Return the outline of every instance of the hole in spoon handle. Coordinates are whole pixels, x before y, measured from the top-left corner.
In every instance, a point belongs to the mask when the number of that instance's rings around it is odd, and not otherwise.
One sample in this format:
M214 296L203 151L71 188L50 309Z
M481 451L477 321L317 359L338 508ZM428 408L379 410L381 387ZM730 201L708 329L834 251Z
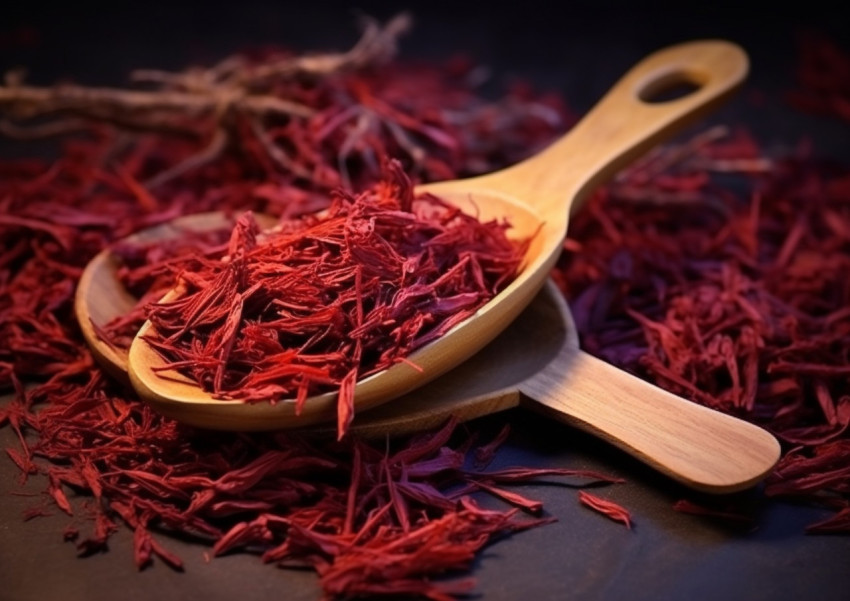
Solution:
M641 101L652 104L672 101L686 96L695 92L701 88L703 84L698 78L687 72L681 71L675 71L666 76L658 78L647 83L643 89L638 91L638 96Z
M674 45L651 54L628 71L570 132L539 154L513 167L493 175L493 184L541 209L544 214L558 215L571 202L573 211L589 192L638 156L713 109L732 94L745 79L748 69L748 56L738 45L722 40L703 40ZM688 83L692 88L691 92L670 100L658 95L678 83Z
M636 80L635 95L638 101L649 105L675 102L681 100L684 107L691 101L701 105L706 104L700 96L687 100L692 95L701 94L708 99L707 109L712 107L711 99L723 100L728 92L734 91L743 80L748 70L748 60L743 50L733 43L720 40L706 40L677 45L660 51L648 57L633 69L632 73L641 74Z

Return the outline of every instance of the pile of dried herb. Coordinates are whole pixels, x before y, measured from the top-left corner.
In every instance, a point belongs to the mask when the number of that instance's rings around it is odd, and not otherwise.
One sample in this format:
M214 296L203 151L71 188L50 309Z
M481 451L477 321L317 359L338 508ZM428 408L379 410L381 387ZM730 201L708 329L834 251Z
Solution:
M539 477L561 476L574 486L612 482L606 475L558 470L482 471L503 436L480 447L451 423L438 432L374 447L360 441L312 442L293 435L240 435L196 431L159 416L95 365L72 318L73 293L83 267L96 253L137 230L190 213L218 210L272 214L286 222L327 207L332 197L350 205L350 191L380 187L381 161L392 156L417 181L469 175L510 164L550 141L566 128L565 113L558 98L538 98L526 88L513 89L496 102L483 99L475 88L474 64L461 60L443 66L386 63L402 20L382 28L372 24L352 52L303 59L288 52L228 59L196 81L197 74L136 73L139 78L158 81L160 89L142 94L64 85L52 94L12 79L0 91L5 133L23 137L60 132L61 150L55 161L20 159L0 162L0 386L7 394L0 409L0 423L18 433L19 445L4 449L24 477L43 476L52 503L71 517L64 535L84 555L106 550L110 536L122 526L135 532L135 561L143 568L156 558L179 569L183 561L169 550L163 533L173 532L209 542L214 554L261 550L265 562L313 566L328 595L416 593L439 599L470 588L471 580L438 580L441 575L468 568L477 551L497 536L546 522L539 503L509 490L512 484ZM134 293L160 295L187 260L212 263L229 249L226 239L217 234L165 247L113 247L126 263L122 278ZM139 315L132 315L109 328L116 346L125 346ZM206 110L232 91L249 89L251 102L229 104L223 112ZM471 495L477 491L506 501L504 510L481 510ZM33 518L50 510L38 503L23 518ZM384 190L404 191L397 180Z
M565 254L555 273L569 299L586 350L697 403L747 419L774 433L783 445L783 457L766 484L765 494L835 508L835 516L808 527L809 532L850 533L850 281L850 168L832 160L818 159L808 147L791 156L763 158L754 139L742 132L733 135L716 128L682 145L661 150L622 175L617 182L599 193L572 223ZM801 54L800 87L788 96L799 106L847 119L841 108L848 98L845 78L850 58L828 42L812 37Z
M457 60L448 65L408 65L390 58L404 19L368 28L362 41L350 52L309 58L282 52L231 58L202 73L137 72L135 77L157 86L144 93L65 86L55 96L10 77L0 91L4 134L22 136L61 134L62 148L56 160L21 159L0 162L0 387L9 394L0 407L0 423L18 433L19 444L5 451L24 477L43 477L54 505L71 516L65 535L84 554L102 551L118 527L135 531L135 560L141 568L157 558L179 569L182 560L169 551L166 532L176 532L209 542L214 553L259 552L271 564L312 566L328 597L412 593L443 600L470 590L471 581L438 578L469 567L476 553L497 535L545 523L540 504L509 489L511 485L542 476L560 476L580 485L613 482L603 474L531 469L486 470L502 436L482 446L450 424L439 431L378 448L356 440L318 443L290 434L237 435L197 431L160 417L95 365L73 321L72 298L82 267L95 253L134 231L185 214L210 210L257 211L288 219L326 208L332 189L364 189L378 181L383 157L396 157L415 181L450 178L496 169L531 154L568 128L563 102L517 88L496 102L483 100L471 83L474 64ZM850 315L850 169L803 154L766 158L748 135L714 129L680 146L662 149L598 194L572 225L563 260L553 274L570 298L586 349L686 397L754 421L776 433L784 443L784 457L767 484L766 493L835 507L835 518L811 527L810 532L850 532L850 399L847 395ZM628 511L587 492L576 500L629 526ZM839 85L827 91L802 82L800 93L830 106L841 106ZM472 493L492 495L515 507L497 511L479 508ZM845 54L818 54L818 70L847 65ZM155 269L138 269L139 287L170 268L152 258ZM713 511L683 499L676 508L696 512ZM37 505L25 518L49 511Z

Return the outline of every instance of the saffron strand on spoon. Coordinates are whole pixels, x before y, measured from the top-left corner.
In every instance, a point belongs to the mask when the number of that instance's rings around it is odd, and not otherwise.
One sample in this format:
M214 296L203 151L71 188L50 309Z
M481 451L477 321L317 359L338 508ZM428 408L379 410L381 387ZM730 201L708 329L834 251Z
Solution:
M527 244L507 239L508 223L492 221L483 223L428 194L413 197L412 186L397 162L389 162L386 180L361 195L338 194L323 215L284 224L261 236L250 214L242 215L234 229L226 256L220 261L199 264L196 272L182 272L180 289L149 307L149 324L141 339L161 357L164 363L154 371L168 378L187 378L216 399L255 403L276 403L293 399L296 416L302 413L309 396L340 391L337 411L340 432L345 432L353 415L353 382L406 360L411 352L437 338L478 309L515 277Z

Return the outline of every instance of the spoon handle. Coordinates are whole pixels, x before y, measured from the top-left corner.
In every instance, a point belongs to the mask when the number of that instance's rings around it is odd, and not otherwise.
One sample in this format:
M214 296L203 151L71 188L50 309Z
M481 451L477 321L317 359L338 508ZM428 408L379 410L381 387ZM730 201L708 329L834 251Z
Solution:
M593 188L615 174L619 169L687 124L700 118L723 101L741 85L748 71L748 56L739 46L723 40L704 40L675 45L651 54L629 70L573 129L542 152L507 169L485 176L487 186L527 200L547 214L562 214L565 204L572 200L572 210L576 209ZM688 94L669 100L662 100L660 95L685 86L693 89Z
M777 440L768 432L752 424L683 399L646 382L576 348L564 348L558 358L520 387L532 407L578 428L595 434L676 480L698 490L713 493L730 493L750 487L763 478L779 460L780 448Z

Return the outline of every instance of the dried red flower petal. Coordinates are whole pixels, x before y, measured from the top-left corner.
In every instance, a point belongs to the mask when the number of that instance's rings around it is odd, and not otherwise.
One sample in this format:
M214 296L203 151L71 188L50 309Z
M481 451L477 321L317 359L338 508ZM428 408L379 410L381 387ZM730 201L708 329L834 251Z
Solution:
M754 515L733 508L720 508L696 503L686 499L680 499L673 505L673 509L680 512L695 515L705 516L715 518L726 522L750 526L754 525L755 521Z
M596 495L580 490L578 494L579 501L586 506L606 516L615 521L623 523L627 528L631 529L632 525L630 512L620 505L612 501L604 499Z

